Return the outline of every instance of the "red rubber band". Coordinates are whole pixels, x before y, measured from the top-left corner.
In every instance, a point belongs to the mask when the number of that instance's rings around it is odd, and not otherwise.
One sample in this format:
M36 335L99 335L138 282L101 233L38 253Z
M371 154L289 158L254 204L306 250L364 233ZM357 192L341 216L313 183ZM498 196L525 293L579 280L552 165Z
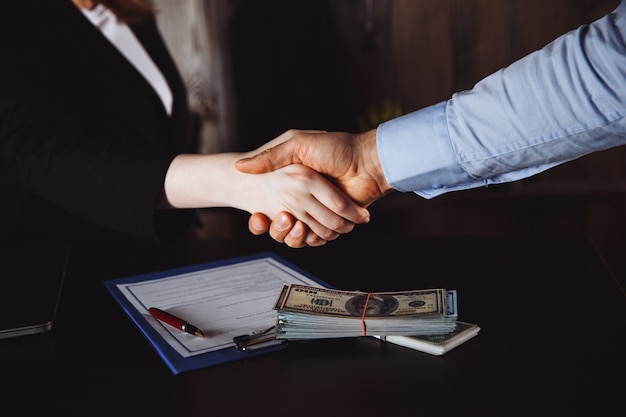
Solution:
M365 317L371 293L368 293L367 296L364 307L363 306L363 311L361 319L362 328L363 336L366 336L366 328Z

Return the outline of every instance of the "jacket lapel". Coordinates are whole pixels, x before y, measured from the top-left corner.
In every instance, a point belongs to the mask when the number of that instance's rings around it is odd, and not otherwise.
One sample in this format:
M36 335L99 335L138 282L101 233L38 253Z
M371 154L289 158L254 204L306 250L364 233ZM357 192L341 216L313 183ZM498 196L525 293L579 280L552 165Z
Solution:
M195 144L191 142L191 148L187 144L189 140L188 136L190 133L187 128L189 121L187 118L188 114L187 91L176 64L170 54L165 43L162 38L154 21L150 21L139 25L131 25L130 28L141 43L148 54L160 70L165 78L170 88L173 98L173 107L171 117L173 131L178 137L178 142L187 149L180 149L187 151L194 151Z
M80 48L83 54L88 55L95 61L115 74L121 79L125 79L128 85L133 87L142 89L145 94L158 103L163 110L163 117L167 117L166 111L163 107L157 93L143 76L132 63L127 60L124 56L82 13L78 8L69 1L64 6L72 10L67 10L67 32L71 34L76 47ZM144 47L150 56L154 56L145 44ZM154 63L160 68L159 61Z

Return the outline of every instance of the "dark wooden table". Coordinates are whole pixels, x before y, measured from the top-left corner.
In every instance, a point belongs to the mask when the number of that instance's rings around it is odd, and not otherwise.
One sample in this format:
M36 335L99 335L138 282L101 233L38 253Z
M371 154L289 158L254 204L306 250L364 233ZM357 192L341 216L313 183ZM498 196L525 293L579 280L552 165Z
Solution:
M47 335L0 341L0 396L17 411L10 415L113 416L289 416L391 416L397 413L414 416L609 415L622 408L626 392L626 299L618 284L587 238L576 236L526 236L413 239L390 237L367 238L354 233L321 248L291 249L263 237L222 241L198 241L170 247L136 242L96 243L74 247L56 328ZM259 252L270 250L339 288L373 291L442 287L458 289L460 319L481 325L480 335L439 358L369 338L320 340L293 346L286 350L174 376L103 286L103 280Z

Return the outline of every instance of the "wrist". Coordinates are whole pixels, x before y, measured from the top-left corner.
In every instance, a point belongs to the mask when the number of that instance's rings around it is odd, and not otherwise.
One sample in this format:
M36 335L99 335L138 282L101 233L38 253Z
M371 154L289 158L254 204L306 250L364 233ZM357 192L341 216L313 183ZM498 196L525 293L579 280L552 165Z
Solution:
M372 130L359 134L356 139L358 146L359 159L363 165L364 170L377 185L381 196L385 195L394 190L387 181L379 157L376 139L377 137L377 129L372 129Z

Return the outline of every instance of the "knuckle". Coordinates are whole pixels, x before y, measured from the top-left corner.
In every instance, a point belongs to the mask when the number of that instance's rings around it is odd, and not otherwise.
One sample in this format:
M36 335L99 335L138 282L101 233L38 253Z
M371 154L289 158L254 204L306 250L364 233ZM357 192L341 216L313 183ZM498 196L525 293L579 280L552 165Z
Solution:
M340 212L344 212L348 210L350 203L347 198L346 198L342 196L336 196L333 201L333 203L335 206L336 210Z
M307 245L306 244L306 243L298 239L290 239L288 236L284 241L284 243L288 246L292 248L301 248Z
M331 232L336 233L347 231L350 231L353 226L353 224L342 218L337 216L334 216L332 220L327 224L328 228L331 229Z
M295 137L300 131L299 129L295 129L291 128L286 131L286 135L291 138Z
M285 242L285 238L284 233L277 232L273 229L270 229L269 233L272 238L276 241L280 243L284 243Z
M355 224L348 222L346 222L342 228L338 229L339 234L345 234L349 233L354 230Z
M315 247L321 246L327 243L328 242L317 235L313 233L309 233L306 239L305 238L305 242L308 246Z
M319 237L324 240L328 241L335 240L339 235L339 233L333 230L327 229L320 233Z

